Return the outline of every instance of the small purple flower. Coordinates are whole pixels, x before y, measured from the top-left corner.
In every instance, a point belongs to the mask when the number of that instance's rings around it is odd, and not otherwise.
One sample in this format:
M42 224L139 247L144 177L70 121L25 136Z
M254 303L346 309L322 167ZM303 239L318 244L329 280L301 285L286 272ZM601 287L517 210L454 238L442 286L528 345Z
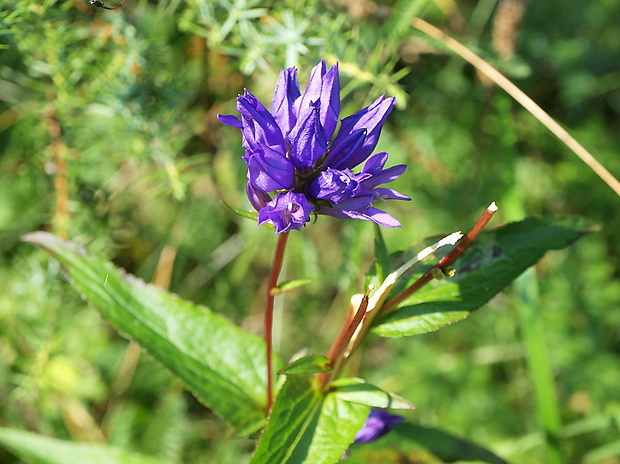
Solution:
M395 99L381 96L369 106L342 120L338 133L334 136L340 112L340 84L337 64L328 69L322 60L311 72L307 88L301 93L295 68L281 70L270 111L247 90L237 98L237 109L242 119L229 115L217 115L221 123L240 129L245 153L243 158L248 167L248 184L246 189L250 202L258 212L259 225L268 222L274 225L277 233L301 229L309 219L312 212L340 218L350 218L372 221L385 227L397 227L401 224L390 215L374 207L374 202L392 199L410 200L393 189L376 187L396 179L405 171L405 164L384 169L388 156L385 152L371 155L377 144L384 122L394 107ZM358 174L350 171L365 161L364 166Z
M356 435L354 443L357 444L361 444L374 441L382 437L390 431L393 427L395 425L404 421L404 416L390 414L387 410L373 408L370 413L364 426L360 429Z
M310 220L310 214L314 208L308 201L304 195L288 191L285 193L280 193L272 200L260 209L258 216L258 225L268 222L272 223L276 228L276 233L286 232L292 229L300 230L303 225Z

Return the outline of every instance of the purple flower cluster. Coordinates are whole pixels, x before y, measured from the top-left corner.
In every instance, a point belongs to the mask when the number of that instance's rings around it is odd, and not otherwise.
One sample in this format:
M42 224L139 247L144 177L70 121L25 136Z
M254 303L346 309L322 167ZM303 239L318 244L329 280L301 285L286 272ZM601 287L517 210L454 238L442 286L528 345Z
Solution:
M309 219L312 212L336 217L368 220L387 227L397 227L401 224L390 215L372 206L376 201L392 199L409 200L409 198L392 189L379 187L398 178L406 168L405 164L384 169L388 156L386 152L371 154L376 146L385 120L394 107L395 99L381 96L369 106L341 121L338 133L334 136L340 112L340 84L337 64L328 69L322 60L311 72L307 88L302 94L299 86L296 67L281 70L269 112L256 97L246 90L237 98L237 109L242 119L232 115L217 115L221 123L240 129L245 150L244 160L248 167L246 191L250 202L258 212L258 224L269 223L274 225L277 233L300 229ZM356 174L350 170L365 162L360 172Z

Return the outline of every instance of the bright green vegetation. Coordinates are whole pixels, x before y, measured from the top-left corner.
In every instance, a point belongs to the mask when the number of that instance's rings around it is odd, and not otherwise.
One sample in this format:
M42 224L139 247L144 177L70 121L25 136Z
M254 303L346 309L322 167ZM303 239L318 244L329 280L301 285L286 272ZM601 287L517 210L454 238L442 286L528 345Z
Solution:
M83 0L37 2L6 0L0 10L0 425L66 440L114 444L115 452L100 451L102 464L131 452L152 456L157 463L247 463L255 441L231 438L231 428L196 400L170 373L115 332L70 286L57 261L19 237L31 231L46 230L68 238L147 282L166 288L254 332L261 334L264 292L275 241L273 232L232 214L219 201L248 210L239 137L217 123L216 113L232 113L235 97L245 87L262 91L258 96L268 102L279 68L294 65L307 70L321 58L341 61L346 116L383 92L398 96L398 109L389 117L379 147L390 152L390 164L406 163L410 166L394 187L413 200L387 206L404 227L382 232L390 252L428 237L468 229L492 200L501 207L491 226L539 215L580 215L601 224L601 229L562 251L552 251L518 282L468 318L438 332L396 339L374 337L360 355L358 375L411 401L417 408L404 414L418 426L417 434L433 426L487 447L512 463L567 462L620 463L620 290L618 197L559 141L500 90L479 78L472 68L407 26L414 13L449 32L497 66L563 125L616 175L620 175L620 60L619 3L613 1L587 2L571 8L559 0L528 3L513 57L503 58L495 51L491 25L498 16L495 1L450 3L414 1L388 2L352 2L369 8L362 11L316 0L298 2L130 0L116 12L96 9ZM276 328L276 348L284 361L306 346L313 353L325 353L342 322L350 294L362 290L361 275L372 265L373 226L320 217L317 223L290 237L283 280L309 279L311 283L284 294ZM0 463L42 462L67 455L61 446L48 455L18 457L0 448ZM214 394L196 377L191 389L202 399L227 393L225 385ZM2 430L0 440L33 449L27 437ZM240 407L251 409L254 391L237 392ZM232 426L252 428L258 419L240 414ZM196 339L183 345L189 354L206 351ZM299 407L315 407L319 400L301 398ZM260 391L262 380L243 380ZM211 313L223 330L235 330ZM349 414L362 417L363 408L352 408ZM308 389L292 380L287 388Z

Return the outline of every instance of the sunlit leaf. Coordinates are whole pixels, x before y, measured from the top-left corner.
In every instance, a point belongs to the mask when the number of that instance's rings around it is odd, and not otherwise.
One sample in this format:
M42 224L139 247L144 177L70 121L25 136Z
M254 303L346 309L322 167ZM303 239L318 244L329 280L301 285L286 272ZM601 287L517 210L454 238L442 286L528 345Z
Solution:
M306 285L312 281L309 279L300 279L298 280L294 280L286 281L279 283L276 287L271 289L271 293L274 295L283 293L300 287Z
M529 267L535 264L549 250L565 248L582 236L595 230L597 225L590 221L578 218L557 217L555 218L529 218L523 221L509 224L492 231L481 234L473 245L456 262L454 266L455 273L453 277L435 281L414 294L386 316L378 318L374 330L378 335L389 337L399 337L430 332L466 317L473 311L486 303Z
M263 425L266 392L264 342L258 336L244 331L223 317L202 306L191 303L123 272L107 261L84 254L75 245L43 232L25 235L24 240L41 247L62 263L78 292L126 337L135 340L152 356L183 381L196 397L242 433L250 433Z
M255 212L245 210L238 208L235 207L227 203L222 200L221 203L228 209L234 213L244 218L250 219L256 221L259 215Z
M269 422L261 438L251 464L332 464L338 462L354 439L356 434L366 421L370 407L342 400L337 395L321 393L315 390L312 385L312 376L287 376L287 380L279 394L271 414Z

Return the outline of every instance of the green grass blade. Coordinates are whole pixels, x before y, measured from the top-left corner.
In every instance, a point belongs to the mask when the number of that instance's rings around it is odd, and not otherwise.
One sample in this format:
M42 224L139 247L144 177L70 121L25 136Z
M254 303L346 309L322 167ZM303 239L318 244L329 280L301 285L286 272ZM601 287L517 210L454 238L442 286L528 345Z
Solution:
M547 462L551 464L559 464L563 463L559 445L562 426L551 366L549 360L545 340L545 336L541 310L539 303L539 294L535 269L530 269L515 281L516 299L516 307L520 322L521 335L525 348L529 372L533 386L537 412L542 425L547 449Z

